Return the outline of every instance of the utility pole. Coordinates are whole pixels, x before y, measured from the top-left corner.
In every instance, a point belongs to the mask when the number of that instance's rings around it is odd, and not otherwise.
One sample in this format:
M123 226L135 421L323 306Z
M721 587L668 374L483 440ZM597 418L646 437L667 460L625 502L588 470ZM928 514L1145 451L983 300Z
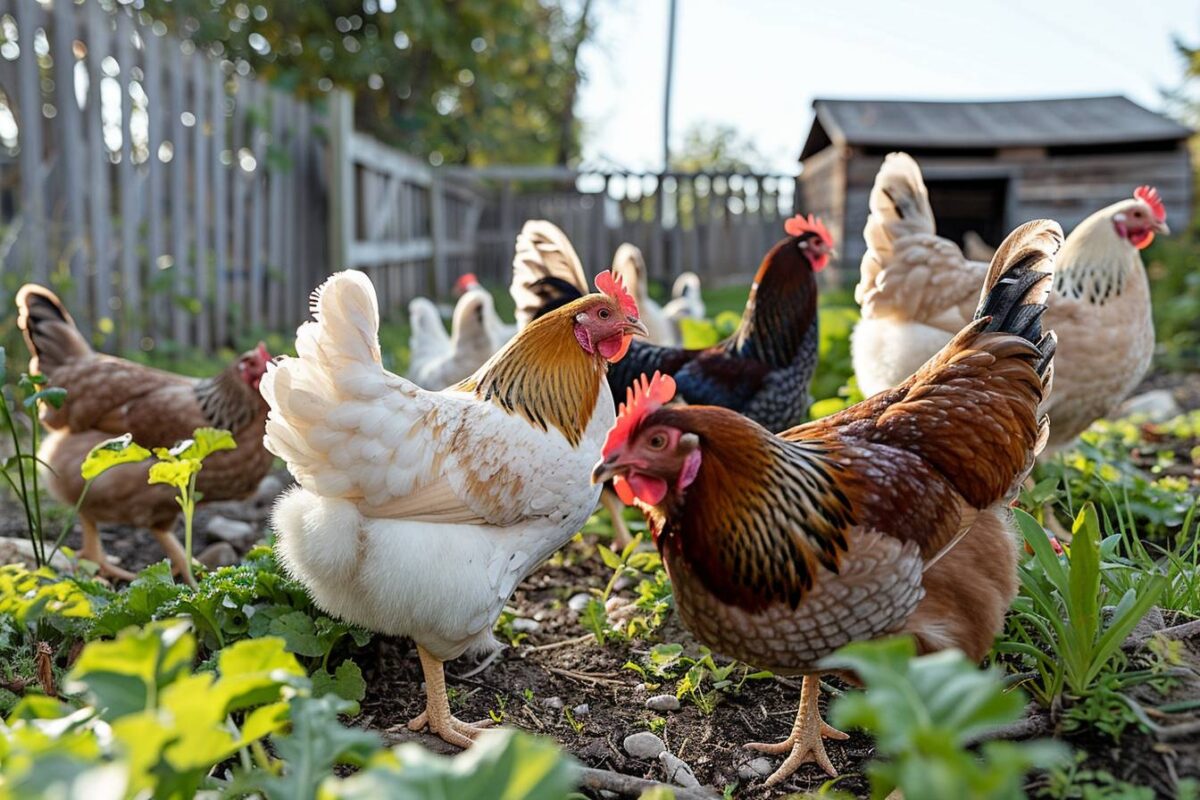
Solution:
M666 71L664 97L663 132L663 171L669 170L670 165L670 128L671 120L670 115L671 105L676 19L676 0L668 0L669 8L667 39Z

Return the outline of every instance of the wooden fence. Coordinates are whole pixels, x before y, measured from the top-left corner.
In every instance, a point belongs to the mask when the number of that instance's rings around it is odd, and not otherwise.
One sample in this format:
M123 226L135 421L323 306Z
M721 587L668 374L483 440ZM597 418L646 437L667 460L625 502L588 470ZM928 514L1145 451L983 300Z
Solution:
M546 218L556 223L568 234L590 274L607 267L621 242L633 242L643 250L652 279L667 283L684 270L696 271L705 282L715 284L743 281L753 274L769 247L782 236L782 223L791 213L795 179L787 175L702 172L655 173L575 170L557 167L491 167L479 169L451 169L450 174L473 181L486 200L477 237L475 270L484 281L506 283L510 273L514 238L527 218Z
M210 57L123 4L109 10L97 0L80 4L59 0L51 8L33 0L9 0L0 19L0 85L15 119L20 214L4 214L10 248L4 255L4 269L59 287L78 322L108 344L149 349L160 342L211 349L294 324L306 311L301 298L325 270L324 194L321 188L322 124L318 111L237 71L231 63Z

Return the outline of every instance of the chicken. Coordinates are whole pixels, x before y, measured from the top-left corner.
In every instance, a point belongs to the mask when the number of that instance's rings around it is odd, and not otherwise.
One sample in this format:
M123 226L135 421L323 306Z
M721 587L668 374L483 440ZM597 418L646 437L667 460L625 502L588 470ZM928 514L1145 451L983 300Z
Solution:
M516 334L518 328L516 323L505 323L496 312L493 301L490 313L485 315L485 321L492 339L494 349L497 350L501 347ZM455 293L461 295L472 289L485 289L474 273L465 273L455 282Z
M967 230L963 237L963 253L968 260L989 262L995 253L996 249L987 243L980 234L973 230Z
M60 410L43 404L40 419L49 432L37 454L50 470L48 486L54 498L74 507L85 489L80 467L94 445L128 432L143 448L168 447L191 437L195 429L208 426L232 432L238 447L209 455L197 477L196 489L205 502L240 499L253 493L274 462L262 444L267 408L257 389L270 357L263 344L245 353L219 375L204 379L180 376L93 351L56 295L44 287L28 283L17 293L18 323L30 352L30 372L45 375L49 383L67 390L66 400ZM135 576L107 562L97 527L99 523L120 523L149 529L166 552L176 572L186 575L187 555L173 533L180 509L173 487L147 484L150 459L139 463L119 465L102 474L91 485L78 510L83 540L80 556L98 564L102 575L129 581Z
M1149 365L1154 345L1148 283L1139 252L1159 233L1168 233L1165 209L1154 188L1138 187L1133 197L1102 209L1081 222L1064 243L1057 257L1053 291L1047 303L1046 325L1059 335L1055 390L1047 408L1052 423L1047 453L1069 444L1095 420L1111 412L1137 386ZM966 260L957 246L935 234L935 223L919 168L911 157L898 152L887 157L871 192L871 213L864 234L870 248L864 257L856 296L864 316L852 336L853 363L862 392L868 395L898 384L948 341L969 318L988 265Z
M475 372L497 350L488 323L489 318L496 319L493 296L480 286L469 290L460 297L453 311L451 334L447 337L434 305L425 298L416 298L409 305L411 323L409 379L423 388L438 390L457 383Z
M649 333L645 340L656 345L676 346L680 343L675 329L659 304L649 296L649 278L644 258L640 249L629 243L622 243L614 255L611 271L622 278L624 285L628 288L638 304L640 318L646 326Z
M810 758L835 775L821 738L846 738L822 722L818 707L820 660L845 644L900 632L913 634L922 653L955 646L975 660L984 657L1018 588L1015 528L1008 505L1045 440L1048 422L1038 413L1049 387L1056 338L1041 325L1053 256L1063 237L1056 223L1037 220L1010 234L992 262L974 320L903 384L836 414L774 435L746 418L719 407L666 405L675 393L674 380L658 374L630 390L593 473L593 481L613 480L621 499L642 509L670 577L682 622L705 644L723 654L781 674L804 674L801 703L791 735L782 744L748 744L752 749L788 756L766 783L777 784Z
M280 360L263 378L262 391L270 407L266 430L266 446L285 461L300 485L282 497L273 514L279 560L326 612L372 630L415 639L426 682L427 709L408 725L415 731L425 726L451 744L467 746L479 730L454 718L449 711L442 664L465 653L485 653L498 648L491 629L518 582L575 534L594 508L599 491L586 479L615 413L604 375L608 363L623 357L634 334L645 334L632 299L609 273L596 278L601 294L589 294L530 324L468 379L439 393L425 390L382 369L378 335L379 315L374 287L362 272L342 272L330 277L314 296L315 321L304 323L297 333L297 357Z
M739 412L775 432L803 422L811 402L807 389L816 365L818 338L816 274L827 266L834 241L825 226L816 217L795 216L785 224L786 237L774 245L760 264L738 329L727 340L707 349L692 350L658 346L634 339L627 358L609 369L609 382L615 396L622 396L639 376L657 371L674 376L680 397L687 402L719 405ZM580 296L585 285L583 267L565 235L548 221L529 221L518 238L511 292L517 307L517 321L532 319Z
M671 322L678 327L680 320L685 319L704 319L706 315L706 308L702 295L700 278L696 273L688 271L680 274L673 284L672 289L672 299L663 308L664 313Z

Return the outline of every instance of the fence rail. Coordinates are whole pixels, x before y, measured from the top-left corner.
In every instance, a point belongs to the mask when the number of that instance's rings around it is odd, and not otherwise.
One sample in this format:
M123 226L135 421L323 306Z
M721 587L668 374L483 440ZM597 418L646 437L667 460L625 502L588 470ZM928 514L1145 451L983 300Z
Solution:
M17 228L4 268L59 286L78 321L105 342L126 348L151 347L162 340L209 349L295 323L305 311L294 299L324 273L324 202L319 181L322 121L320 112L165 33L165 29L123 4L109 10L96 0L78 4L58 0L51 8L33 0L3 3L0 85L14 114L16 141L3 143L18 154L20 216L5 219Z
M470 270L497 284L508 281L514 238L526 218L550 218L571 236L591 273L605 267L619 243L629 241L645 250L652 277L665 281L687 268L714 282L751 273L790 212L794 178L783 175L593 171L551 167L434 168L354 130L352 97L335 91L319 106L303 102L254 78L246 68L201 51L125 3L0 0L0 251L8 290L27 278L57 286L81 326L108 349L215 347L244 344L267 331L287 332L306 316L308 292L333 268L360 268L371 274L385 309L396 309L418 294L446 297L456 276Z

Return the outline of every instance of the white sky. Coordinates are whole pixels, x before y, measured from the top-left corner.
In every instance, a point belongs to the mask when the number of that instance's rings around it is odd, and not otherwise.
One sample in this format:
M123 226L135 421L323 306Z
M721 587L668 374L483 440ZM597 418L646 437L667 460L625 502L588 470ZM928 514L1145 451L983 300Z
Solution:
M792 172L809 125L813 97L993 99L1123 93L1151 109L1162 108L1161 90L1179 85L1182 64L1172 45L1173 34L1190 43L1200 42L1200 1L1187 0L849 0L814 3L807 0L678 0L672 131L673 141L694 121L729 123L751 138L776 168ZM630 168L657 168L661 163L662 109L668 0L595 0L599 6L597 41L581 54L587 78L578 108L585 124L584 161L607 158Z

